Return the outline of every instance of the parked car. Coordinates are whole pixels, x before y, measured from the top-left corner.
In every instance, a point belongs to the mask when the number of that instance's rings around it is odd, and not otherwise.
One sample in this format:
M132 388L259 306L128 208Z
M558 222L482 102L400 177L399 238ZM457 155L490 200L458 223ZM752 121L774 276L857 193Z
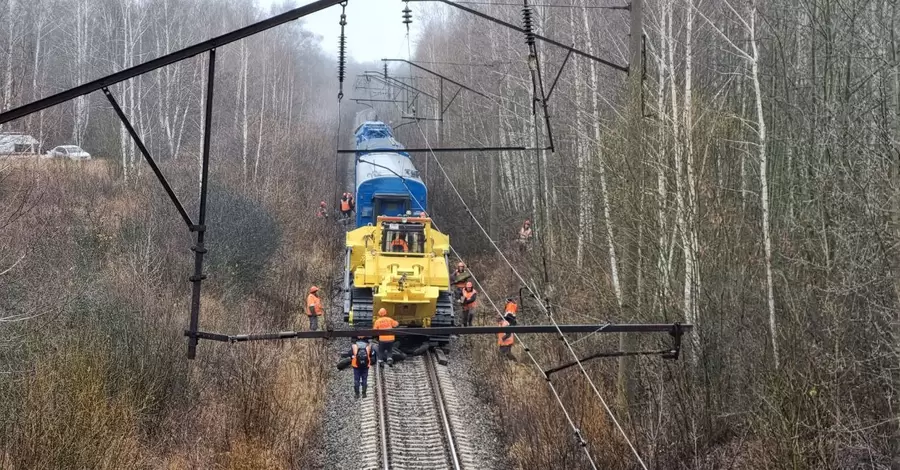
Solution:
M73 160L91 160L91 155L79 147L74 145L64 145L62 146L58 146L48 151L47 155L51 158L67 158Z

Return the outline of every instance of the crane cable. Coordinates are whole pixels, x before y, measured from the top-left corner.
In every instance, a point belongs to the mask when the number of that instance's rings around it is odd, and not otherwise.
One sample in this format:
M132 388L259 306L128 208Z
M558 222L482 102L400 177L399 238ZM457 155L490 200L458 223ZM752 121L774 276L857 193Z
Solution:
M471 210L434 152L427 137L416 120L416 125L424 140L425 144L445 178L470 216L498 253L515 275L532 295L541 309L554 326L585 377L618 430L625 440L638 462L644 470L649 469L621 425L596 385L587 372L567 337L563 334L552 314L537 294L527 283L521 275L494 241L478 219Z

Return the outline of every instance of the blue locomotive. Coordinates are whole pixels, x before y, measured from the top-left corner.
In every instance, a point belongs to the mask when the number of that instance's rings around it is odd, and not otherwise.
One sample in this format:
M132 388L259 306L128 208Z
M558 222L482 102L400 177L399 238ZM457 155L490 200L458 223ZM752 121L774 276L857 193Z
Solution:
M376 216L401 216L409 211L415 215L426 210L427 189L407 152L403 152L404 146L395 140L390 127L383 122L364 119L356 128L355 139L356 226L361 227L375 223Z

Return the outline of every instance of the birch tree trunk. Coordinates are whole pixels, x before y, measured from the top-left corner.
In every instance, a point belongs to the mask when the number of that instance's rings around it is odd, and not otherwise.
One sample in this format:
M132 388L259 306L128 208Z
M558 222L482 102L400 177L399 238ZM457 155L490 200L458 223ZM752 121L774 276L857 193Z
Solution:
M14 54L16 38L15 36L17 20L17 0L8 0L7 4L8 24L7 22L8 32L8 36L6 56L4 88L4 94L3 109L5 110L10 108L13 98L13 78Z
M584 150L584 139L581 134L583 125L581 111L583 96L583 86L581 78L580 62L578 56L571 58L573 73L575 78L574 85L574 98L575 102L574 123L574 148L576 160L576 167L578 186L578 207L579 211L576 250L576 267L582 270L584 263L584 256L586 241L593 222L589 220L591 212L588 206L588 202L593 200L590 193L589 165L589 153ZM570 12L569 25L572 32L572 44L581 44L578 32L578 26L575 21L575 12L572 8Z
M624 296L619 277L618 259L612 222L610 215L610 203L606 177L605 158L600 145L601 134L600 130L598 94L598 81L595 61L588 61L591 87L591 105L590 112L593 117L592 123L595 152L595 162L588 162L596 165L600 185L601 199L601 209L603 216L603 221L606 227L607 245L609 259L611 280L619 309L624 305ZM588 18L587 0L581 0L583 23L587 40L586 45L589 54L594 55L593 36Z
M658 130L657 134L658 143L656 147L658 156L657 165L657 187L658 251L657 267L660 277L662 299L660 303L661 313L665 311L668 302L671 297L670 270L667 253L668 223L668 184L666 172L669 166L667 149L672 147L668 143L667 132L665 122L669 119L665 106L665 86L667 74L666 62L664 56L667 46L667 27L666 4L661 3L659 17L661 22L659 34L659 48L656 57L658 74L657 81L657 100Z
M242 127L242 145L241 149L243 178L243 184L247 185L248 162L247 164L248 150L248 126L247 103L248 64L249 60L247 49L246 39L241 42L241 95L242 109L241 113Z
M88 25L89 12L85 0L78 0L76 4L75 25L75 31L76 63L79 64L75 72L76 82L80 84L86 82L86 72L88 62L88 53L89 43L91 36ZM84 134L88 124L89 114L89 100L88 96L80 96L74 99L74 118L72 139L76 145L82 145Z
M694 360L702 353L699 337L699 309L697 303L699 296L700 281L698 256L699 252L699 240L697 227L698 205L696 187L696 177L693 148L692 62L693 60L692 37L694 17L694 9L693 0L686 0L685 37L685 78L683 102L683 111L684 121L683 130L686 162L687 198L686 218L685 261L685 295L684 304L686 321L695 325L695 332L690 336L694 347Z
M762 221L763 238L765 257L766 281L770 331L774 364L777 370L780 366L777 337L778 333L774 299L774 287L772 269L772 246L770 230L770 217L767 157L766 148L767 144L766 125L764 116L759 74L759 53L756 35L757 6L753 5L750 12L749 24L750 44L752 50L751 73L756 104L759 169L759 178L761 189Z
M260 158L263 140L263 123L265 118L266 106L266 94L262 92L261 97L262 102L259 114L259 123L257 137L257 145L254 164L253 181L256 185L258 175ZM267 73L268 61L264 61L263 76L263 89L267 79L268 71Z

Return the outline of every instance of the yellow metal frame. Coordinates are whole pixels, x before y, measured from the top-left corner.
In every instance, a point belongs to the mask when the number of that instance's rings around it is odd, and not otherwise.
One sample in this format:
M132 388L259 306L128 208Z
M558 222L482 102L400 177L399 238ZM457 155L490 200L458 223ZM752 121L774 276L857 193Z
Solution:
M438 295L449 288L449 274L446 258L450 246L449 237L433 228L430 218L409 217L405 218L379 216L374 226L362 227L346 233L346 247L351 248L350 269L355 288L371 288L373 292L373 312L376 316L379 308L385 308L390 316L405 326L430 326L430 321L435 312ZM409 223L420 223L424 225L425 244L423 253L401 253L381 251L383 232L382 226L384 222Z

